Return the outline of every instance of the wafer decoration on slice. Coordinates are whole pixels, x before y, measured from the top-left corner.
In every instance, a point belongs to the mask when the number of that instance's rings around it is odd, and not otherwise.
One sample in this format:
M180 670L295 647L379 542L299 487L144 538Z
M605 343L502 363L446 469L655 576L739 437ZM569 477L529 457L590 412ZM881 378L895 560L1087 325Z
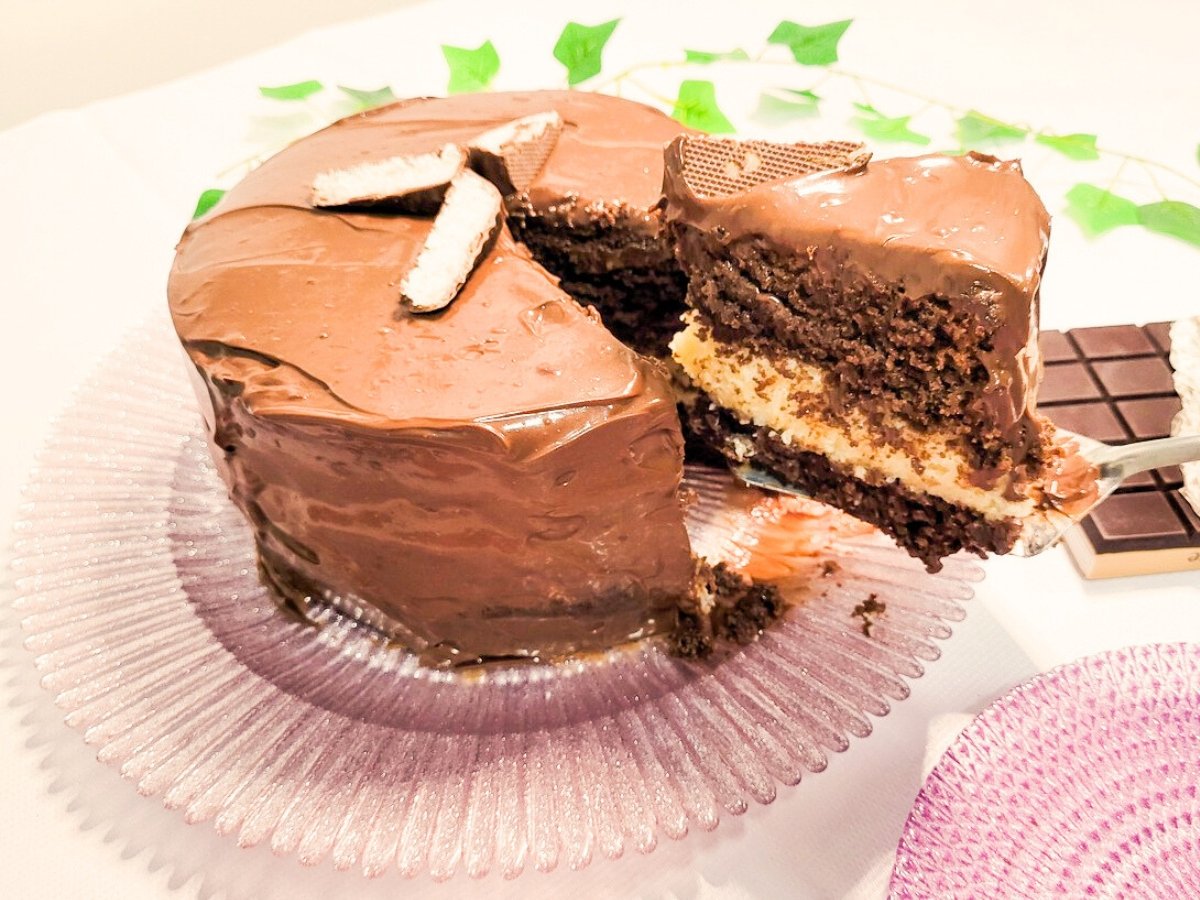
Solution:
M450 183L467 165L467 153L456 144L447 144L438 151L410 156L399 156L342 169L319 173L313 180L311 202L318 207L388 207L407 212L434 212L442 202Z
M443 309L453 301L467 281L499 230L502 221L503 197L493 184L469 169L464 169L451 182L425 242L411 268L405 275L400 285L401 301L404 307L416 313L432 312Z
M540 173L556 144L563 127L563 121L557 112L549 111L519 118L479 134L470 144L470 164L478 172L493 183L505 196L527 190Z
M700 196L719 197L741 192L771 181L794 178L805 175L861 167L870 160L871 154L863 144L846 141L831 141L816 143L780 143L758 140L741 140L693 135L680 135L666 149L668 167L674 162L690 189Z

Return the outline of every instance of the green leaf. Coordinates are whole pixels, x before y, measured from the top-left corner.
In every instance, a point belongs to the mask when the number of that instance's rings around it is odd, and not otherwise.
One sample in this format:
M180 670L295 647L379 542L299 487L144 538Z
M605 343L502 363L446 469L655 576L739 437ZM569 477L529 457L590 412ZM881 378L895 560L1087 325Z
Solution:
M491 41L487 40L477 48L473 49L442 45L442 52L450 71L448 86L448 92L452 94L485 90L499 71L500 61L497 51Z
M1066 212L1090 238L1120 226L1138 224L1139 212L1136 204L1107 190L1085 183L1077 183L1065 194L1068 204Z
M573 22L567 22L553 49L553 56L567 68L568 84L575 85L596 75L601 71L603 50L620 20L616 19L594 26L588 26Z
M869 104L854 103L860 114L853 118L852 122L867 136L879 142L900 143L910 143L924 146L932 142L930 137L912 130L909 125L912 116L890 117L886 116Z
M798 98L803 98L815 103L820 101L821 98L813 91L809 89L783 89L777 89L792 95Z
M783 88L768 88L761 92L757 109L754 114L755 118L768 121L784 121L817 116L820 112L819 104L821 99L814 91Z
M197 201L192 217L192 219L197 219L204 215L216 205L222 198L226 192L220 189L207 189L201 193Z
M807 65L828 65L838 61L838 43L852 22L852 18L816 26L805 26L787 20L781 21L768 38L768 43L788 46L796 62Z
M714 84L710 81L686 80L681 83L678 94L672 113L673 118L688 127L712 133L734 133L735 127L721 111L716 101Z
M1151 231L1176 237L1200 247L1200 208L1182 201L1166 200L1137 207L1137 221Z
M271 87L259 87L260 95L272 99L290 101L302 100L323 90L324 86L320 81L309 80L291 84Z
M737 48L726 52L714 52L686 49L685 53L687 62L691 63L706 64L726 60L746 61L750 59L749 55L744 49Z
M1036 142L1055 150L1067 157L1076 160L1094 160L1100 158L1095 144L1098 137L1094 134L1076 133L1063 135L1038 134L1035 138Z
M394 101L397 99L391 87L386 85L374 90L365 90L339 85L338 89L355 101L357 107L361 110L371 109Z
M969 147L1023 140L1029 134L1027 129L986 116L972 109L957 121L957 133L960 143L965 147Z

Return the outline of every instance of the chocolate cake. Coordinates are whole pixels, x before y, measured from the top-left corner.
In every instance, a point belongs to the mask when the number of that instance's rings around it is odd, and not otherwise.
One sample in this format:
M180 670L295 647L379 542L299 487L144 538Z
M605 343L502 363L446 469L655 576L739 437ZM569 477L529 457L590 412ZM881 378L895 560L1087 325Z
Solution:
M580 92L534 92L408 100L345 119L289 147L254 171L183 234L169 284L170 309L193 369L218 469L253 528L262 576L286 601L331 603L375 626L434 666L562 656L662 634L679 655L703 656L722 640L746 642L782 611L778 592L692 558L680 494L684 448L677 377L663 363L667 345L701 394L689 417L691 443L760 466L882 528L930 565L961 547L1004 552L1037 502L1036 480L1052 450L1032 404L1040 367L1036 342L1037 291L1046 245L1046 214L1014 165L975 155L870 163L857 144L779 145L696 139L660 112L616 98Z
M681 603L693 615L703 582L691 555L681 507L682 440L672 387L658 364L628 349L600 320L631 332L647 321L656 336L683 289L656 208L662 180L662 148L680 129L671 119L640 104L583 92L537 92L406 101L349 118L294 144L256 169L183 234L169 284L170 312L195 370L217 466L254 529L263 576L286 598L320 597L356 611L435 665L501 658L553 656L602 648L679 626ZM491 184L509 177L502 221L488 208ZM535 172L508 151L526 145L544 151ZM451 278L442 271L450 257L460 260ZM638 312L632 294L652 300ZM568 294L599 308L600 318Z
M1034 410L1041 365L1037 345L1038 292L1048 239L1048 215L1017 164L978 154L872 161L858 144L790 145L681 136L667 149L663 207L688 281L686 329L672 341L673 356L702 395L693 412L693 429L735 462L751 464L884 530L935 571L941 558L960 549L1002 553L1012 548L1024 519L1044 501L1037 484L1054 455L1051 427Z

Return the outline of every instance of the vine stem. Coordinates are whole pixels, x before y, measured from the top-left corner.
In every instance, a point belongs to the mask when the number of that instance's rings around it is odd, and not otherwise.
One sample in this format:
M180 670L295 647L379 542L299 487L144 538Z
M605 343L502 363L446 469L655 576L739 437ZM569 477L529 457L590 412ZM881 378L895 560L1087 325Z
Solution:
M1141 156L1113 150L1097 146L1097 152L1126 162L1134 162L1140 164L1154 178L1150 170L1156 169L1160 172L1172 175L1200 190L1200 180L1187 174L1172 166Z
M863 96L867 96L864 85L869 85L923 102L926 108L938 108L959 117L966 114L968 109L889 81L835 65L823 67L823 77L811 87L816 87L833 78L842 78L857 85ZM661 71L707 65L681 60L646 61L633 64L594 86L593 90L600 91L615 87L618 91L624 82L629 82L653 99L667 106L672 105L672 101L657 94L633 79L636 74L653 70ZM1154 176L1154 171L1170 175L1200 190L1200 180L1172 166L1135 154L1097 146L1097 153L1119 161L1122 167L1129 162L1137 163L1144 168L1157 189L1162 192ZM765 48L748 59L733 58L720 60L722 64L759 67L775 67L795 70L799 64L791 60L767 59ZM1031 136L1046 133L1044 129L1022 126Z

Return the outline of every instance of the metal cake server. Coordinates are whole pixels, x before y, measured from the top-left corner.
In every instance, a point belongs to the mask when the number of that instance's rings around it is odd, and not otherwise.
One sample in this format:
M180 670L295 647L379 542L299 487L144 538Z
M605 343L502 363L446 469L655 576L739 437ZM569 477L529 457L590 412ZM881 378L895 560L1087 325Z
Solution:
M1083 458L1098 469L1097 492L1084 503L1073 504L1069 513L1055 509L1042 510L1025 520L1021 535L1009 555L1029 557L1038 555L1056 543L1070 527L1078 522L1107 497L1128 477L1143 471L1200 460L1200 435L1189 435L1150 440L1115 446L1061 430L1060 436L1076 443ZM812 500L808 494L747 463L734 468L733 473L746 485L774 492Z

